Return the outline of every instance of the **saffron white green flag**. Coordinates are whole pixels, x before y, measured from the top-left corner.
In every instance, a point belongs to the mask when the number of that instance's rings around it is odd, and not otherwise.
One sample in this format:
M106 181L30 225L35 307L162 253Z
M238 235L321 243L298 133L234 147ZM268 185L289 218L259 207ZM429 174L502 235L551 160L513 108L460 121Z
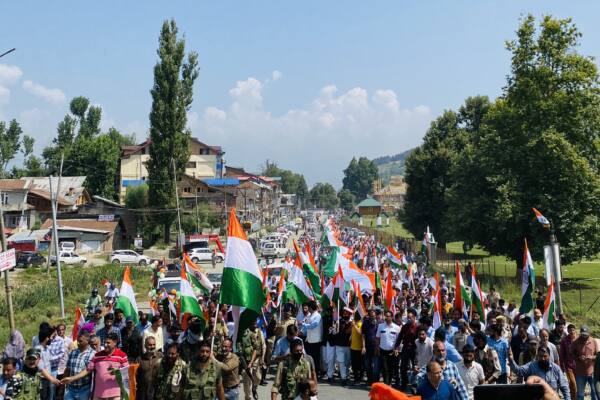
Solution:
M265 303L266 297L262 287L262 281L263 277L253 250L236 216L235 208L232 208L229 217L227 246L221 286L219 303L234 306L244 307L260 314L262 308Z
M137 325L138 321L139 323L138 309L132 285L132 281L130 276L131 272L129 266L127 266L124 271L124 275L119 296L114 309L121 309L125 317L131 317Z
M527 314L533 311L534 307L533 292L535 284L535 274L534 267L531 256L529 252L526 239L525 238L524 246L522 274L522 298L519 310L519 314Z
M555 297L554 286L555 284L553 279L548 288L548 292L545 300L543 316L543 327L549 330L553 329L555 320L554 314L555 310Z
M187 321L192 316L200 317L204 321L204 315L195 295L188 279L189 273L183 268L181 272L180 289L180 320L183 330L187 329Z

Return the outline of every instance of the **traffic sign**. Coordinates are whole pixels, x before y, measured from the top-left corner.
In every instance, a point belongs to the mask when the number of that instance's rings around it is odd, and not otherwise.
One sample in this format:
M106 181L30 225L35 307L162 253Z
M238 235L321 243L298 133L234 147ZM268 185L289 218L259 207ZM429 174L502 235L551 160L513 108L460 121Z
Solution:
M10 250L0 253L0 272L8 270L16 266L16 256L15 249L10 249Z

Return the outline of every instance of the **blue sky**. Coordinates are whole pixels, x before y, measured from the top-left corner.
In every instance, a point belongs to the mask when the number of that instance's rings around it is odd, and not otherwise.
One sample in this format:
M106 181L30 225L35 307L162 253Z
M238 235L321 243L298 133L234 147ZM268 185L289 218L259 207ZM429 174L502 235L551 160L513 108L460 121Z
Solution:
M161 21L173 17L186 38L186 49L198 51L201 69L188 122L195 136L206 143L225 146L227 164L256 171L266 158L305 174L309 184L327 180L339 188L343 170L352 156L392 155L419 144L431 120L447 108L457 108L467 96L481 94L499 96L509 67L509 55L504 48L504 41L513 38L520 16L529 13L539 16L549 13L557 17L572 17L583 34L580 53L597 57L600 53L600 29L597 23L600 1L454 1L355 1L333 2L232 1L210 2L189 1L99 2L4 2L0 50L16 47L18 51L0 59L0 120L16 118L35 139L38 152L51 141L72 97L82 94L104 109L103 128L114 126L126 133L135 132L140 142L146 136L151 99L149 94Z

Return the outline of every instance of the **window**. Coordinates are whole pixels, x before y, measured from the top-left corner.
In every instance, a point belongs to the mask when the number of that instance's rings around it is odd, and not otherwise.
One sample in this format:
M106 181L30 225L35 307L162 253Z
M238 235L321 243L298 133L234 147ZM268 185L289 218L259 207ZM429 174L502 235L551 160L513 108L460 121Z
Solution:
M8 193L2 192L1 193L1 199L2 205L7 205L8 203Z
M184 192L187 193L191 193L191 187L184 187Z
M196 162L187 162L186 164L186 168L195 169L196 169Z
M202 187L198 186L200 187L197 187L197 193L201 193L202 191Z

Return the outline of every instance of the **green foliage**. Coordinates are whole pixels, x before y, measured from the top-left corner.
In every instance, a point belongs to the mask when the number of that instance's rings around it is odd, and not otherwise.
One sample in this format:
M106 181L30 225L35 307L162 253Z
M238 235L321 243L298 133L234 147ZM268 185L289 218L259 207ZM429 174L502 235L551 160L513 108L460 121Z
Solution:
M212 210L208 203L202 202L195 208L185 213L182 217L182 228L185 233L201 233L203 228L212 228L219 227L221 221L219 215Z
M14 119L9 122L8 129L5 122L0 121L0 161L1 175L5 177L7 164L14 158L21 145L20 139L23 132L18 122Z
M600 180L598 176L600 161L600 94L597 68L592 59L578 54L575 49L581 36L570 20L558 20L544 16L537 31L533 16L523 19L516 38L506 45L512 54L512 66L503 97L492 106L484 122L481 138L466 147L465 156L456 166L453 173L457 178L450 199L453 210L450 220L461 237L473 243L477 241L487 251L497 254L506 254L519 261L522 250L523 238L527 236L533 257L539 259L543 257L543 245L547 243L548 237L535 220L530 207L537 207L551 221L561 247L561 257L564 264L586 257L592 257L600 251Z
M278 167L277 163L269 160L267 160L261 174L270 177L281 177L280 183L282 192L288 194L295 194L301 206L304 202L308 194L308 188L303 175L287 170Z
M155 243L157 236L157 227L152 223L149 215L144 210L148 207L149 201L148 197L149 192L149 188L147 184L141 184L143 185L128 187L127 189L125 199L125 204L128 209L133 210L136 220L137 234L142 235L144 246L148 247Z
M183 175L190 152L188 144L191 133L186 128L187 119L186 115L191 106L193 98L193 85L199 73L197 54L193 52L189 53L185 62L185 40L177 38L178 31L175 21L164 21L159 39L159 47L157 52L159 59L154 68L154 82L151 92L153 102L150 114L150 135L153 143L150 149L150 158L148 162L150 205L157 207L173 208L175 203L173 162L179 176ZM170 234L170 229L175 217L175 213L161 213L154 217L155 222L164 226L164 240L168 242Z
M361 157L357 160L353 157L348 166L344 171L343 185L343 189L349 190L359 200L365 199L371 190L373 182L378 178L378 170L376 165L370 160L365 157Z
M354 195L354 194L347 189L341 189L338 193L338 198L340 207L345 210L345 211L350 212L354 209L356 199Z
M338 199L337 194L334 188L331 184L327 183L316 183L311 189L309 193L309 200L312 206L317 208L330 209L337 207L338 203Z

